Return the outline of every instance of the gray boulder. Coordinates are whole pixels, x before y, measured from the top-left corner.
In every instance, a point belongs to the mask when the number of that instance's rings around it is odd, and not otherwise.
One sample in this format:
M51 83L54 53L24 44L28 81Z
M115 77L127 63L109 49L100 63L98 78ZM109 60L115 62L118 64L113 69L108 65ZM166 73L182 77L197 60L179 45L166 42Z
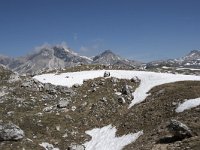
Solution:
M118 101L121 105L122 104L126 103L125 99L121 96L118 97Z
M80 86L80 84L77 83L72 86L75 88L81 87Z
M28 78L26 79L25 79L21 85L21 87L25 88L29 88L34 91L42 91L44 87L43 88L44 85L37 80L32 78Z
M50 94L55 94L57 92L55 88L57 87L49 83L45 83L44 86L44 90L48 92Z
M140 82L139 78L136 76L132 78L131 77L131 82L138 83Z
M106 71L104 73L104 77L109 77L110 76L110 72Z
M131 95L131 91L129 90L129 86L128 85L124 85L122 88L122 94L127 95Z
M58 108L66 108L69 104L69 100L65 99L61 100L60 100L57 105Z
M12 123L4 124L5 123L0 123L0 141L17 141L23 139L24 135L24 131L22 130L16 125Z
M185 138L192 137L192 135L193 135L191 130L184 124L179 121L178 121L174 119L173 118L170 122L170 123L167 127L167 128L171 134L175 137L182 138L182 139Z
M11 74L9 79L8 82L11 83L16 82L20 80L21 80L19 75L14 73L12 74Z

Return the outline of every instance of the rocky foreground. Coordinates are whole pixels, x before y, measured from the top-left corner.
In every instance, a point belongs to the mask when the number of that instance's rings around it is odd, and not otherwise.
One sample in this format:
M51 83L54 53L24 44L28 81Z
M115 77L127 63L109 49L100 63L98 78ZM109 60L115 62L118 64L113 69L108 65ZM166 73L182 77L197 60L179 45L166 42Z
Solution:
M61 86L57 86L47 83L42 83L31 77L25 76L20 76L10 71L3 67L0 67L0 115L0 149L9 150L11 149L16 150L20 149L29 150L33 149L36 150L59 150L84 150L87 142L91 141L91 136L85 133L95 128L100 129L109 125L116 128L116 137L122 137L131 133L144 132L134 142L124 145L123 149L128 150L179 150L177 149L200 150L200 106L190 109L184 111L179 113L175 111L179 104L184 102L185 99L192 99L200 97L200 81L184 81L165 84L155 87L149 91L150 95L142 102L128 109L133 98L132 94L140 84L140 80L136 79L120 79L109 77L109 73L104 74L98 78L84 81L83 85L76 84L70 88Z

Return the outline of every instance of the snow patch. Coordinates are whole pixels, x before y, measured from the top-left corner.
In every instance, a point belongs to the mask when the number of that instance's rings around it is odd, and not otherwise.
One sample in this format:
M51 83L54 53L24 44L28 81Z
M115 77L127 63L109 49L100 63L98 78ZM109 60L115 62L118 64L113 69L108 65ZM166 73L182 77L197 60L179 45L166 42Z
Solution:
M136 104L140 103L146 99L146 97L150 94L147 94L149 90L156 86L164 84L169 83L180 81L200 81L200 76L190 75L173 74L167 73L160 73L152 72L138 71L118 70L93 70L91 71L85 71L77 72L63 73L58 75L54 74L46 74L35 76L34 78L43 83L50 83L54 85L58 85L71 87L75 84L83 84L84 79L85 80L92 79L100 77L103 77L105 71L110 72L110 76L113 77L121 79L130 79L136 76L140 79L141 82L138 88L137 87L135 91L133 94L134 98L131 103L129 107L129 108ZM68 76L68 78L65 77Z
M187 100L178 106L175 111L178 113L182 112L189 109L196 107L200 105L200 98L195 98L197 99L191 99Z
M175 70L190 70L195 71L199 71L200 69L192 68L178 68Z
M86 56L79 56L82 58L86 59L90 61L94 61L92 59Z
M102 128L96 128L85 132L93 138L90 141L85 143L84 145L86 148L86 150L122 150L124 146L125 146L131 143L136 141L142 134L143 136L143 131L139 131L139 132L132 134L134 133L127 134L129 135L124 135L120 137L116 137L116 133L117 129L116 128L111 126L112 125L109 125Z

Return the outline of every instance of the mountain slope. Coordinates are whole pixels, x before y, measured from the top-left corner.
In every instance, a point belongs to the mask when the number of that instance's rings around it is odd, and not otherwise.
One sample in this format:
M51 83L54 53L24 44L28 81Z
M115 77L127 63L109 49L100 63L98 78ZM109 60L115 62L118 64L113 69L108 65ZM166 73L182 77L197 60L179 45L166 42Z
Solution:
M5 66L11 62L12 60L13 59L7 56L0 55L0 64L5 65Z
M39 49L33 53L26 56L15 58L11 58L4 56L0 56L0 64L4 65L12 70L21 74L26 73L33 74L42 72L47 71L60 69L68 67L76 66L82 64L98 64L111 65L123 67L134 68L137 66L140 66L141 63L132 60L128 60L121 57L115 54L111 51L107 50L100 54L96 56L92 59L85 56L81 56L74 52L69 48L65 46L58 45L56 46L49 46L43 47Z
M54 46L52 47L47 47L43 48L38 51L26 56L17 58L14 59L7 64L8 67L14 71L21 73L37 73L41 71L48 70L60 69L61 68L74 66L80 64L87 64L91 62L91 61L89 58L80 56L69 49L61 46Z
M190 53L183 57L176 59L171 59L158 61L154 61L147 64L147 67L151 68L152 67L162 66L175 67L179 67L196 68L200 68L200 50L192 50Z
M119 61L124 61L124 59L123 59L117 55L115 54L110 50L107 50L102 53L98 55L93 58L93 63L102 64L113 64Z
M177 60L177 61L181 63L181 65L185 66L198 67L200 66L200 50L192 50L189 54L184 57L181 58Z
M115 54L110 50L105 50L104 52L98 55L93 58L93 62L91 63L98 64L112 65L116 65L121 66L123 65L126 66L130 66L134 67L140 65L141 63L136 61L125 59Z

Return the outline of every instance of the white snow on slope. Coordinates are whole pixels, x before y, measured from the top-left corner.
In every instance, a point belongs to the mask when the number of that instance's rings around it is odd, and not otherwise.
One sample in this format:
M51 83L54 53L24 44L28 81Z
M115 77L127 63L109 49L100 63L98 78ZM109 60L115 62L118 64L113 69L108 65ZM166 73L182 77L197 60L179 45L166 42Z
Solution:
M136 76L141 80L141 82L139 86L135 91L133 94L134 98L131 103L129 107L129 108L136 104L137 104L145 100L145 98L150 94L147 94L148 91L154 87L162 84L174 82L179 81L185 81L189 80L196 81L200 81L200 76L188 75L175 74L163 73L150 72L140 71L117 70L94 70L90 71L85 71L77 72L63 73L59 75L51 74L45 74L33 77L43 83L50 83L55 85L59 85L66 86L70 87L77 83L82 84L84 79L93 79L99 77L103 77L105 71L109 71L111 76L114 77L121 79L130 79Z
M192 68L178 68L175 70L190 70L195 71L199 71L200 69Z
M109 125L102 128L96 128L85 132L89 135L93 137L92 138L91 141L85 143L84 145L86 148L86 150L119 150L123 149L123 147L131 143L136 141L143 133L143 131L140 131L134 134L133 133L126 135L124 135L120 137L115 137L116 133L116 128L111 126L112 125Z
M182 112L189 109L196 107L200 105L200 98L195 98L197 99L191 99L187 100L178 106L176 110L174 110L178 113Z

